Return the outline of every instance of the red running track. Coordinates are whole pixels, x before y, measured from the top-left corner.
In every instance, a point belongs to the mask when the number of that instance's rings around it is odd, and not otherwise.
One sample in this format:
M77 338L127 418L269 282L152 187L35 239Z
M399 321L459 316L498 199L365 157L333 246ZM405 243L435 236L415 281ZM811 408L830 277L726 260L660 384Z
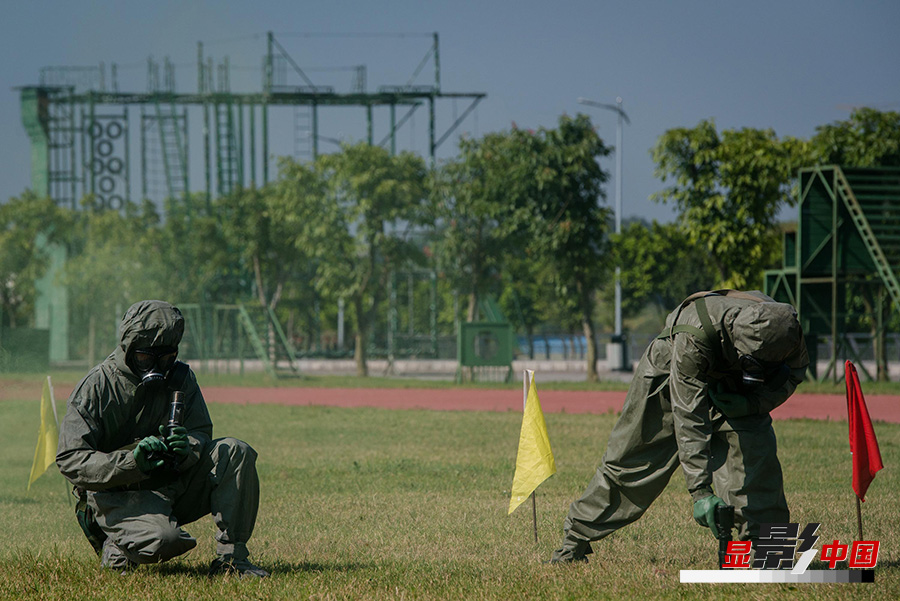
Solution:
M378 408L477 411L522 411L522 394L516 390L446 389L381 389L216 387L203 387L204 398L211 403L253 404L264 403L287 405L319 405L339 407L374 407ZM538 389L544 412L589 413L598 414L621 411L625 397L625 391L564 391L542 390ZM847 420L845 396L838 394L797 394L772 413L775 419L806 418L828 420ZM900 423L900 397L888 395L868 395L866 401L872 420L896 423ZM0 389L0 400L30 398L40 400L40 385L28 383ZM71 385L55 386L55 397L62 404L71 392Z
M266 403L286 405L319 405L339 407L375 407L379 408L478 411L520 411L522 407L522 395L518 391L466 389L384 389L203 387L203 393L208 402L247 404ZM625 391L542 391L538 390L544 412L589 413L597 414L620 411L625 398ZM842 395L818 394L798 394L772 413L773 419L807 418L829 420L847 420L846 398ZM873 420L900 423L900 398L888 395L866 396L867 407Z

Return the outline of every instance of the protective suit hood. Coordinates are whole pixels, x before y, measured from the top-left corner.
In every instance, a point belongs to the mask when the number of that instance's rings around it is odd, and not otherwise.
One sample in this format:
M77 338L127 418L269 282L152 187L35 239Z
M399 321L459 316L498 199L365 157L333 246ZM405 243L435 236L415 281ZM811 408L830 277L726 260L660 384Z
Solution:
M157 300L145 300L133 304L125 313L119 328L119 344L114 353L117 368L124 373L139 379L138 375L128 366L126 359L135 349L165 346L178 347L184 332L184 318L179 309L168 302Z
M761 302L744 306L731 323L731 338L738 355L749 355L760 362L775 363L786 362L791 369L801 367L806 354L802 333L795 308L788 304L775 302Z

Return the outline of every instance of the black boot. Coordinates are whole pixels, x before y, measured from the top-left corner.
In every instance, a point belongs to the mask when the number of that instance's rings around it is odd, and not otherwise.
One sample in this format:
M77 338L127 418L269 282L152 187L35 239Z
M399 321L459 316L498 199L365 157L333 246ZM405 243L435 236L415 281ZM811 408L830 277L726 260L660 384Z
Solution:
M566 536L563 540L562 546L558 549L554 551L549 562L551 564L567 564L579 562L588 563L588 555L592 554L593 552L589 542L583 539L576 539Z

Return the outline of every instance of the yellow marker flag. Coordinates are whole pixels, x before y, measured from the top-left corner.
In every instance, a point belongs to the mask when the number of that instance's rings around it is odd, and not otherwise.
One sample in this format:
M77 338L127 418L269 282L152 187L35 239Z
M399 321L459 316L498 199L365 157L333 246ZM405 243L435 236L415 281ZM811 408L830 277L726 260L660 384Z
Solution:
M508 514L512 513L541 483L556 472L556 468L543 415L532 372L530 385L525 406L517 456L516 467L512 488Z
M29 490L31 484L45 472L47 468L54 464L57 450L59 435L58 422L50 377L48 376L44 384L41 399L41 421L38 440L28 485Z

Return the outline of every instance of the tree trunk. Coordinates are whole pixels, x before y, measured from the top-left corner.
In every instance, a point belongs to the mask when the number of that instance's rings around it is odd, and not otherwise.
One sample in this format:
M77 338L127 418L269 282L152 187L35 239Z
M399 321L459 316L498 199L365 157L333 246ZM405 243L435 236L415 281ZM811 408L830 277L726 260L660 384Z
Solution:
M886 355L885 334L884 329L876 334L875 343L876 378L876 381L883 382L889 381L889 375Z
M92 312L89 317L88 330L88 359L87 363L90 370L96 363L95 359L96 355L96 317Z
M876 381L889 381L889 376L886 356L884 319L885 321L884 292L882 288L879 292L876 298L872 298L867 294L860 295L866 313L872 316L876 316L874 321L871 325L870 332L872 336L873 351L876 368Z
M468 305L466 321L470 323L477 319L477 306L478 300L476 292L473 290L469 295L468 301Z
M593 305L590 292L586 292L582 290L581 293L582 315L582 322L587 348L587 374L586 379L590 382L595 382L599 380L596 367L597 359L597 347L593 317Z
M886 351L886 329L884 325L886 321L890 316L889 310L891 305L888 303L887 310L883 301L883 291L879 296L879 303L877 308L879 319L876 325L875 341L875 346L874 350L876 366L876 381L883 382L890 381Z
M596 367L597 361L597 345L595 335L595 328L591 317L586 317L583 321L584 334L586 338L586 343L587 347L586 351L587 371L587 381L594 382L598 381L599 379Z
M367 377L368 373L366 351L366 342L368 326L367 319L363 308L361 298L354 301L354 308L357 320L357 327L355 337L355 346L354 357L356 365L356 372L358 377Z

